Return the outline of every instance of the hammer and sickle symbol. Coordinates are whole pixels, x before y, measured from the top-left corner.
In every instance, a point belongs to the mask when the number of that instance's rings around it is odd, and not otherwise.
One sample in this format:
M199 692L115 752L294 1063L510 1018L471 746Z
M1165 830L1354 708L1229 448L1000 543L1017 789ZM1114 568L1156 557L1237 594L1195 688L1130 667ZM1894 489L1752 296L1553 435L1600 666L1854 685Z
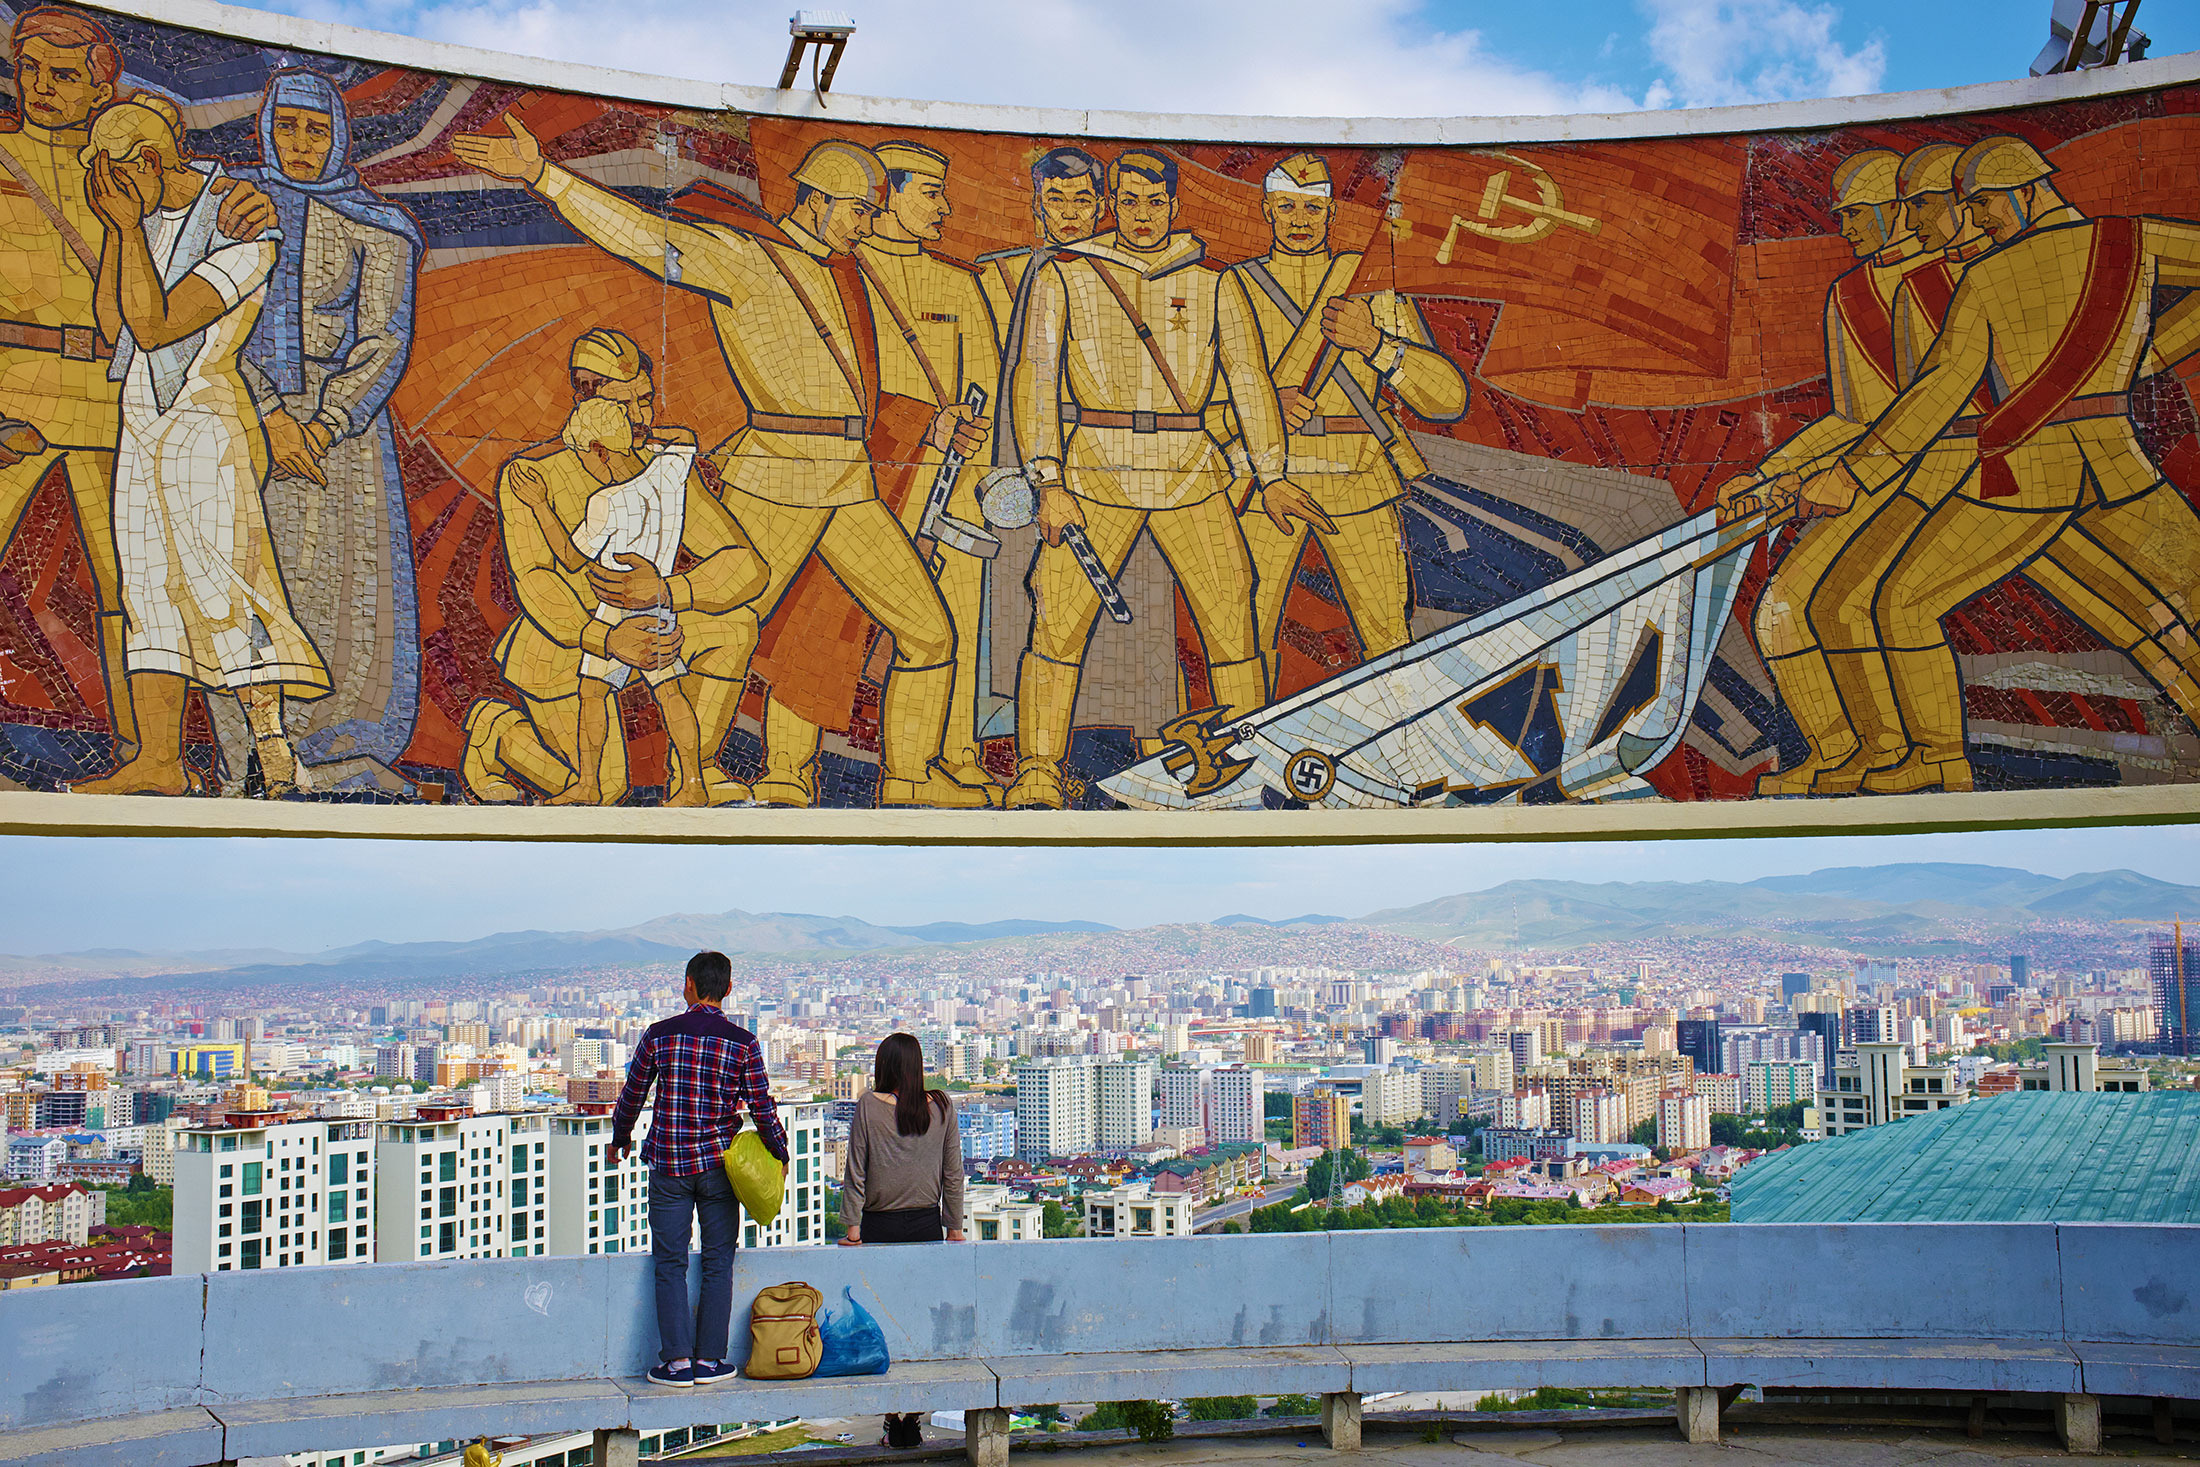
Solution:
M1209 731L1204 722L1218 713L1220 708L1212 706L1179 716L1160 726L1159 734L1173 746L1163 759L1165 769L1186 781L1186 797L1196 799L1228 785L1255 762L1249 759L1228 759L1225 754L1237 738L1234 727L1227 726L1219 731Z
M1476 219L1453 215L1450 228L1436 253L1437 264L1449 264L1461 228L1482 237L1513 243L1531 243L1542 239L1563 224L1592 235L1600 233L1602 220L1562 208L1561 188L1548 172L1533 162L1500 151L1487 155L1514 165L1496 172L1486 181ZM1538 198L1524 199L1508 192L1516 168L1535 184ZM1507 208L1531 216L1521 222L1497 223L1502 211Z

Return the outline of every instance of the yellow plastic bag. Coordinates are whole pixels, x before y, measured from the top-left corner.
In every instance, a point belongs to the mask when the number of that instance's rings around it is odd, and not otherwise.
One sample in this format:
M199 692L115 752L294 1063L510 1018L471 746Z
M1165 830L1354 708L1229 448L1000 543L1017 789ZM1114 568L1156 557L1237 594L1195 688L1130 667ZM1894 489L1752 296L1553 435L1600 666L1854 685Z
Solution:
M785 1167L771 1152L755 1130L743 1129L723 1154L721 1162L746 1216L761 1228L774 1221L780 1210L784 1193Z

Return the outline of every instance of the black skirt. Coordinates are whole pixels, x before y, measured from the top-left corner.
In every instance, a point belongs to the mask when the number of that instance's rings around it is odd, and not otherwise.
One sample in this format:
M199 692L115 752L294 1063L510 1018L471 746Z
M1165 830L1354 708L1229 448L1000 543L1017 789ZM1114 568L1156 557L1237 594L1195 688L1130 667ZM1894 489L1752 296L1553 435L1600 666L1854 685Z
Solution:
M864 1245L939 1242L945 1240L940 1211L935 1207L890 1211L865 1209L861 1217L860 1240Z

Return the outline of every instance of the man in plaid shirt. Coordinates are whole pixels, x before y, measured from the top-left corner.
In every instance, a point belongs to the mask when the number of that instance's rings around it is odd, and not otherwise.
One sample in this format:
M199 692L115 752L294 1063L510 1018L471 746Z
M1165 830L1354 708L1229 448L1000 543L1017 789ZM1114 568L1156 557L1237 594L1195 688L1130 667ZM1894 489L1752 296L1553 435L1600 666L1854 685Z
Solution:
M632 1129L653 1083L658 1093L640 1157L650 1167L649 1204L662 1361L648 1373L652 1382L677 1387L717 1383L737 1373L728 1360L733 1259L739 1232L739 1206L720 1159L741 1127L745 1109L771 1152L784 1166L788 1150L756 1036L728 1020L720 1007L730 988L731 962L720 952L701 952L686 965L685 1013L650 1026L635 1053L615 1113L606 1164L614 1167L632 1148ZM702 1292L692 1316L688 1308L687 1275L691 1225L699 1218L702 1238Z

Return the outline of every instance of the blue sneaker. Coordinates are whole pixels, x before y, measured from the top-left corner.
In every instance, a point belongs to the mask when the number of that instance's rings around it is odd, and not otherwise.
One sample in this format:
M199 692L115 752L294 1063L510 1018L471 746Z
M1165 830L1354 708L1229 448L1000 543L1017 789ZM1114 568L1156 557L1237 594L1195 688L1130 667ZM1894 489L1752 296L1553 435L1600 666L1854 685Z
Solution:
M739 1373L737 1367L726 1361L699 1362L692 1366L690 1372L693 1382L698 1385L712 1385L736 1378Z
M649 1370L646 1377L654 1384L676 1388L691 1388L695 1382L695 1373L692 1365L684 1365L676 1368L660 1363Z

